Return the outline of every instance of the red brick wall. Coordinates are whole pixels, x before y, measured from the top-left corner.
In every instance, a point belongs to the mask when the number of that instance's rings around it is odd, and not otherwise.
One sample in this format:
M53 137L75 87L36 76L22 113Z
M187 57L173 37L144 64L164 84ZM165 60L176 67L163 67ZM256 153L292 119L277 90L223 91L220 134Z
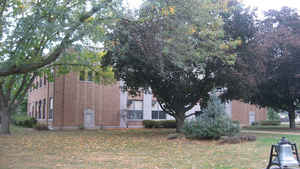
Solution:
M41 122L45 122L47 118L48 114L48 108L47 108L49 105L50 97L53 97L53 84L52 82L48 83L47 81L45 85L43 77L37 77L34 81L35 86L36 85L37 80L39 83L38 87L34 88L33 89L28 91L28 102L27 111L28 115L38 111L38 108L35 103L41 101L39 100L44 101L42 100L46 99L46 103L45 114L46 115L45 119L39 120ZM42 79L42 87L40 87L40 79ZM32 112L32 107L34 104L34 109L37 109L33 111ZM38 118L38 115L37 116Z
M247 104L239 101L234 100L233 102L232 100L232 120L239 120L241 125L249 125L249 113L250 111L255 112L255 120L257 121L266 120L267 116L267 110L264 108L260 108L254 105Z
M78 127L84 123L84 115L83 113L85 109L90 109L95 111L95 126L111 127L120 125L120 92L119 83L108 85L102 85L91 82L79 80L79 73L71 73L69 74L55 77L55 82L49 84L49 97L54 97L54 113L53 126L58 128L63 127ZM232 119L240 121L241 125L249 125L249 112L252 111L256 112L256 121L265 120L266 118L266 109L260 109L256 106L250 105L237 101L232 101ZM42 87L39 87L31 92L29 92L28 101L28 113L31 112L32 105L37 101L42 100L45 98L49 101L47 98L48 92L48 86L43 83ZM129 95L129 99L143 100L143 92L141 95L133 97ZM134 126L141 125L141 122L132 121L129 125ZM38 77L35 81L40 79Z
M95 111L95 126L120 126L120 118L119 114L120 110L120 92L118 83L110 85L102 85L87 81L79 81L79 73L71 73L66 75L56 78L55 85L55 94L54 105L55 109L54 126L59 127L77 127L83 125L84 119L84 109L90 109Z

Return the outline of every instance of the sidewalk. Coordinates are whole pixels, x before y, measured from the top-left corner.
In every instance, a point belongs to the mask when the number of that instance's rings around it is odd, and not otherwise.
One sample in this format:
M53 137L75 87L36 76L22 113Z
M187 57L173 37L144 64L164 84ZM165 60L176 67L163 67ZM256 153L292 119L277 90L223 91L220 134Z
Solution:
M288 135L299 135L300 137L300 133L294 132L288 132L274 131L265 131L251 130L241 130L242 133L252 133L267 134L273 134Z

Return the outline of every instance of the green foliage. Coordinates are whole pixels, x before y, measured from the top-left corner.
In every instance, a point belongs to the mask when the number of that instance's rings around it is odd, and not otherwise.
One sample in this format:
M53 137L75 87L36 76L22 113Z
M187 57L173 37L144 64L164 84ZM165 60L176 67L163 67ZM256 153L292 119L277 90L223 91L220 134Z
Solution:
M19 115L15 114L17 115L12 116L12 120L15 125L24 127L28 128L32 128L36 126L37 122L37 120L31 117L29 117L26 115Z
M176 128L176 121L174 120L162 120L158 121L154 120L143 120L143 124L145 128Z
M85 129L84 128L84 125L82 124L80 124L78 128L81 130Z
M260 123L258 124L263 125L280 125L281 124L280 120L263 120L265 121L260 121Z
M283 110L289 112L290 128L295 128L295 121L297 105L300 103L300 95L297 89L300 88L300 61L299 63L300 47L300 16L297 10L285 7L280 10L271 10L265 13L265 20L257 22L252 31L256 33L250 36L239 51L238 58L234 70L235 70L230 78L226 75L224 75L228 82L228 93L232 93L231 99L236 98L241 99L252 104L258 105L262 107L269 107L278 110ZM240 25L241 28L251 28L254 26L242 26ZM242 34L247 35L246 31ZM232 74L227 72L223 74ZM253 21L248 24L252 25Z
M157 121L151 120L143 120L143 126L146 128L158 128L158 126L156 122Z
M224 23L220 14L227 10L229 15L231 10L222 0L213 0L201 1L187 0L183 1L175 0L150 0L145 2L136 17L129 17L125 19L121 19L112 33L110 39L106 42L106 46L110 51L104 58L106 65L112 65L117 77L125 82L124 88L133 93L139 92L141 88L147 90L151 88L154 95L162 106L163 110L167 112L178 120L183 121L186 117L185 113L198 103L201 99L200 106L205 106L209 97L208 92L212 90L217 84L217 77L214 75L221 71L224 65L233 65L235 61L235 53L231 51L236 48L240 42L239 38L225 38L224 29Z
M268 108L267 117L268 120L275 121L280 121L280 119L279 112L278 112L271 108Z
M240 129L240 128L239 124L235 123L226 115L225 111L224 106L221 102L216 95L212 95L209 100L207 108L202 111L205 112L195 119L190 120L185 122L183 129L182 128L183 132L187 138L198 139L217 139L221 137L222 136L233 136L239 133Z
M259 122L253 122L252 121L251 126L256 126L260 124Z
M48 126L47 125L42 123L39 123L33 128L40 131L45 130L49 130Z

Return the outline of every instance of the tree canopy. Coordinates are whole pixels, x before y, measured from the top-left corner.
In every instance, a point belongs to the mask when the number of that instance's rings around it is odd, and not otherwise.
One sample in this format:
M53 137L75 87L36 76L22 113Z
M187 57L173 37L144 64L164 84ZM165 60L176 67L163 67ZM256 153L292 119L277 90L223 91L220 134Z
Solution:
M300 70L300 59L299 55L300 47L299 35L300 21L300 17L296 10L285 7L278 11L274 10L266 11L266 18L262 21L258 22L256 31L248 41L244 48L237 57L237 61L231 78L227 78L232 80L228 88L228 93L231 93L231 98L239 98L247 102L265 107L270 107L279 110L289 111L290 127L295 129L295 110L300 101L300 94L299 90L300 84L300 80L299 76Z
M177 122L177 132L182 127L184 119L189 115L184 114L199 102L204 107L209 97L208 92L212 90L216 85L216 72L220 70L223 65L232 65L235 61L235 53L230 51L237 47L240 42L239 38L233 39L230 37L225 38L224 23L221 13L227 13L229 16L231 9L225 1L201 1L189 0L185 1L177 0L149 0L144 3L137 16L120 20L117 25L116 29L111 33L111 39L105 43L110 53L105 57L106 64L113 65L114 70L118 78L125 82L125 88L132 93L138 92L142 88L146 90L151 89L161 106L167 113L175 118Z

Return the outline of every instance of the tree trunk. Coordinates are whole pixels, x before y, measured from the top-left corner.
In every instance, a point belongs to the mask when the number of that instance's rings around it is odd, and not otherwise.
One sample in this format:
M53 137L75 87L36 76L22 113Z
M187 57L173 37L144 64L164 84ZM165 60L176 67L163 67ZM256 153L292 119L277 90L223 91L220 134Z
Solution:
M185 114L184 113L182 114L182 113L175 116L176 124L176 132L178 133L182 132L183 124L184 126Z
M289 121L289 126L291 129L295 129L296 127L295 119L296 115L295 114L295 110L290 110L288 111Z
M10 134L10 111L9 113L8 109L4 108L1 111L0 109L1 113L1 127L0 134Z

